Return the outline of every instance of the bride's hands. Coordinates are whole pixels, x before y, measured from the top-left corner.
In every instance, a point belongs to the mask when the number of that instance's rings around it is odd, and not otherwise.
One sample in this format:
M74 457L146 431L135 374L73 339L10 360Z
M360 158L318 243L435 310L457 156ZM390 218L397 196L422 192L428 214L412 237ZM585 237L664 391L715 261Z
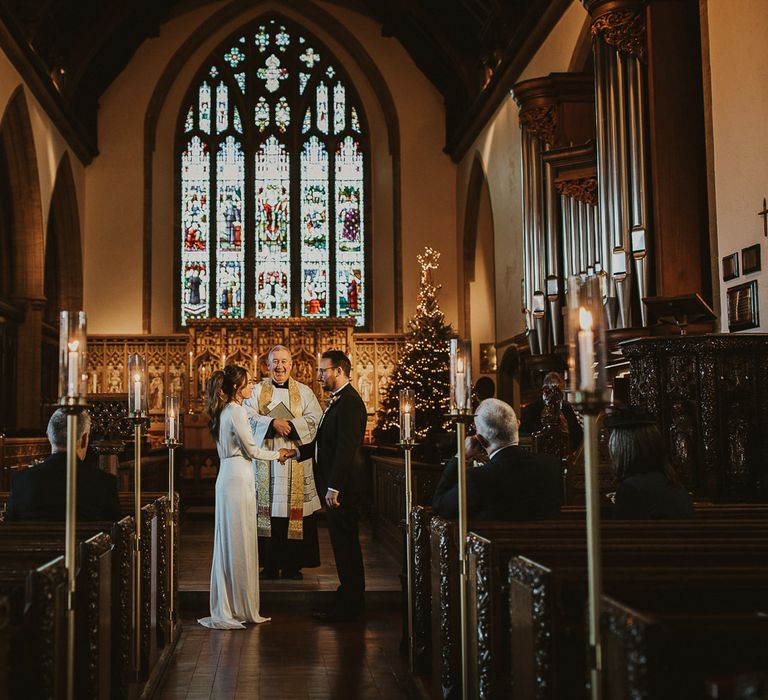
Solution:
M291 459L297 456L297 449L287 449L283 448L279 450L279 460L281 464L284 464L287 459Z

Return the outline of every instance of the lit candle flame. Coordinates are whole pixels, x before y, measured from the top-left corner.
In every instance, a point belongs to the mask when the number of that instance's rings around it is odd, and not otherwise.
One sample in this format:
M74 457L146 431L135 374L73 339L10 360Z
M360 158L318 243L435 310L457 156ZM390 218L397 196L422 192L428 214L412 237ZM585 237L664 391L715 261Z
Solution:
M593 318L591 312L584 307L580 307L579 312L579 320L580 328L586 331L591 330L593 323Z
M141 376L138 372L134 374L134 380L135 382L139 382L141 380Z
M68 343L68 347L69 351L74 352L78 350L79 346L79 342L78 340L74 340L74 341Z

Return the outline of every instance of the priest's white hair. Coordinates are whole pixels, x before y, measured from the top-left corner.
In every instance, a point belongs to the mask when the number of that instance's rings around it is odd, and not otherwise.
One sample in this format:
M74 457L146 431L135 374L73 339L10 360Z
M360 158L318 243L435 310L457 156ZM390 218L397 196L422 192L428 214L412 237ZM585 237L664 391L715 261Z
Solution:
M282 345L276 345L269 350L268 356L268 360L271 362L273 354L277 351L284 351L288 353L290 359L292 359L292 354L290 350L286 346Z
M519 423L515 413L511 406L505 402L494 398L487 398L480 403L475 413L475 423L478 434L482 435L493 445L517 444L519 440Z

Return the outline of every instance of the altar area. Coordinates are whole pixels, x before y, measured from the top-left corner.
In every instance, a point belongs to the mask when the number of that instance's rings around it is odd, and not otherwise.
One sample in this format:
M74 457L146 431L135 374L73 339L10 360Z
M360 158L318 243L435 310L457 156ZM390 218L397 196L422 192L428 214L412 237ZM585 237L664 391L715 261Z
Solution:
M159 446L163 436L163 418L165 395L175 394L181 398L184 412L182 444L178 457L179 488L184 504L212 504L214 484L218 468L215 446L209 435L204 407L204 385L213 372L227 364L234 363L247 368L257 380L268 376L268 352L275 345L286 345L293 354L293 377L311 387L323 405L325 399L318 380L318 359L325 350L340 349L350 357L352 364L352 381L366 404L368 417L367 437L375 424L376 414L403 344L403 334L356 333L354 320L291 318L269 319L230 319L189 320L186 332L170 335L88 336L89 398L111 408L96 425L102 427L104 442L108 443L119 435L120 407L127 394L127 362L129 354L143 354L147 361L149 422L147 436L152 446Z

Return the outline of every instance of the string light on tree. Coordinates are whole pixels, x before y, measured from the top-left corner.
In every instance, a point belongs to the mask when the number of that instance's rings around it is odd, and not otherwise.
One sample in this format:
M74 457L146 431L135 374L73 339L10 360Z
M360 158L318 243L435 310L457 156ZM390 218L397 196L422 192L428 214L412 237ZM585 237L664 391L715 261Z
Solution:
M421 270L419 291L415 315L409 322L403 348L388 384L386 394L382 401L373 438L380 443L393 444L398 442L400 429L400 389L412 389L415 395L414 410L414 422L411 435L417 442L423 442L436 434L448 432L451 424L445 417L448 412L449 360L449 342L452 330L439 306L438 296L441 285L435 284L433 275L439 266L440 252L431 248L425 248L424 252L417 257Z

